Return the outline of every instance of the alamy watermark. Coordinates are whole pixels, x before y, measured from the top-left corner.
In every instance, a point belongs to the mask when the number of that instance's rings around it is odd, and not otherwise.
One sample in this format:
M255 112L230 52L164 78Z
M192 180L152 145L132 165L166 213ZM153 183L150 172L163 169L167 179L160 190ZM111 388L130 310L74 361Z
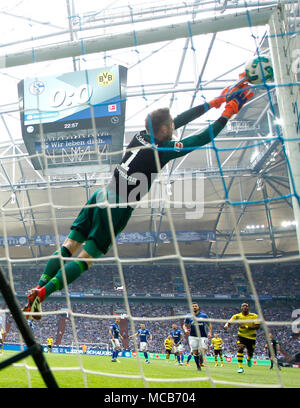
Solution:
M187 219L198 219L203 217L204 211L204 176L200 173L193 175L190 173L184 173L175 179L171 180L167 177L162 176L160 177L156 174L152 174L147 176L143 173L135 173L122 177L122 173L119 171L119 177L114 177L111 182L106 188L107 192L107 198L105 201L104 192L102 189L98 191L96 200L99 207L105 208L108 202L112 209L114 206L123 207L130 206L134 208L138 208L145 209L150 208L155 209L166 209L170 208L179 209L185 209L184 216Z

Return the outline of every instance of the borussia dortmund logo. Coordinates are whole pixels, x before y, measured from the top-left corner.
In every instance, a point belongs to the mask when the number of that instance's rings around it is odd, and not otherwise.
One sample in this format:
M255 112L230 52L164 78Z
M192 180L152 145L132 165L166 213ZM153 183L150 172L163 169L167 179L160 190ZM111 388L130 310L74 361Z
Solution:
M100 72L97 77L97 81L99 85L103 86L107 86L111 85L114 81L114 74L110 71L106 70L101 72Z

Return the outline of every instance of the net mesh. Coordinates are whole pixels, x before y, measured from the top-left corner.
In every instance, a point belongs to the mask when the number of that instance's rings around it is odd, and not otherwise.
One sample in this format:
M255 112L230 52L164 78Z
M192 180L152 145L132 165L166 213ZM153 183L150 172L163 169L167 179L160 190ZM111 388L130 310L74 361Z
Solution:
M89 387L88 376L107 377L142 381L145 388L157 383L176 384L208 382L209 386L284 387L282 375L276 366L276 382L265 384L218 379L207 364L204 375L161 378L147 376L137 339L128 345L136 352L138 374L89 370L85 366L82 350L83 343L101 343L115 315L120 315L127 326L127 333L135 334L140 323L144 322L162 343L174 321L181 326L187 312L192 313L192 299L196 296L201 301L201 286L211 280L211 275L226 280L225 276L231 277L230 286L247 290L263 329L258 335L261 341L270 344L269 332L276 328L278 335L285 336L292 331L293 323L289 307L281 306L275 320L263 303L262 285L255 280L255 274L262 270L267 274L270 263L275 268L290 267L296 287L299 281L297 273L298 249L293 222L289 231L277 235L273 223L284 209L288 220L297 218L298 206L291 199L298 201L296 170L286 147L291 137L297 144L298 132L284 134L285 127L273 119L287 120L278 109L276 96L281 97L278 88L290 88L293 107L288 114L298 131L298 85L299 56L296 51L299 40L297 27L299 10L299 2L279 2L283 16L273 18L274 32L265 25L258 25L253 14L254 4L243 2L178 2L178 7L153 1L151 5L140 3L115 7L110 3L100 11L85 13L74 6L67 9L70 38L64 41L80 43L80 54L66 60L70 69L83 70L99 66L108 67L119 63L128 66L128 77L125 148L134 133L143 128L143 119L149 111L166 104L177 113L210 99L237 76L247 59L255 54L264 55L271 48L275 72L285 71L280 77L283 83L256 85L257 95L248 106L247 114L229 122L224 132L209 145L198 149L191 155L193 159L184 166L187 156L178 161L169 163L160 173L149 194L141 201L130 222L140 231L145 214L150 221L150 240L134 250L114 236L111 215L109 210L109 226L113 236L112 247L107 256L94 259L95 277L83 276L71 285L67 286L64 262L71 258L60 258L65 288L53 302L49 297L43 306L43 320L34 330L41 342L61 324L61 342L75 345L78 357L78 367L52 367L53 371L69 370L80 371L84 387ZM33 157L43 160L46 167L62 160L59 154L45 150L33 156L28 155L21 140L12 140L10 129L14 129L17 115L4 111L1 117L10 139L1 149L1 180L7 199L1 206L4 251L0 258L5 264L11 284L17 294L30 288L26 281L42 272L43 265L61 245L65 236L67 223L71 224L84 203L99 186L105 188L111 173L104 165L105 160L123 152L104 152L98 149L98 132L91 105L91 123L93 146L89 152L103 171L66 173L47 176L32 167ZM173 270L173 287L178 284L185 295L184 302L159 308L154 302L141 312L141 306L132 301L131 286L137 275L143 291L148 268L152 268L151 274L160 282L160 269ZM221 38L215 33L204 36L193 36L193 23L200 17L213 16L217 19L232 11L244 13L245 21L240 33L247 41L247 49L225 34ZM140 31L151 14L151 25L159 31L161 20L187 24L187 34L180 39L143 45ZM204 244L200 241L198 252L180 243L179 232L185 222L192 231L197 222L201 230L218 230L222 224L224 233ZM50 62L39 62L43 37L52 36L48 33L36 35L36 20L27 18L24 24L32 41L31 65L27 72L38 80L35 65L41 70ZM99 34L119 36L119 48L90 55L88 40ZM222 304L206 306L210 321L219 331L236 310L232 306L227 308ZM114 287L121 291L112 293L118 304L82 302L74 303L74 297L94 295L99 282L107 288L109 298ZM209 112L204 122L190 124L177 132L178 140L211 123L219 113ZM66 162L81 162L83 151L74 149L63 156ZM195 199L187 192L182 196L182 185L176 189L183 179L189 190L205 191ZM122 48L121 38L128 28L133 40L131 48ZM222 58L222 73L214 69L216 55L221 53L224 48L228 58ZM16 234L11 245L16 221L23 225L24 241ZM10 322L10 329L7 338L18 342L14 323ZM49 237L48 246L33 240L38 234ZM252 222L263 211L267 225ZM40 122L42 146L48 142L44 127ZM29 364L23 364L26 368L28 387L32 386ZM161 62L163 54L176 59L174 63ZM238 329L235 325L230 334L224 334L228 343ZM259 126L263 116L267 118L268 130ZM15 68L7 68L2 74L10 77ZM132 265L145 270L140 275L131 269ZM204 80L209 71L215 73L213 79ZM253 255L268 252L268 259ZM245 54L245 61L235 57L237 53ZM236 350L228 349L226 354L234 357ZM159 82L148 83L148 78L159 78ZM289 244L294 240L292 249L285 246L285 238ZM154 359L157 353L155 348L149 351ZM285 169L281 172L271 173L281 166ZM273 3L272 15L278 10ZM87 281L82 292L82 279ZM157 293L166 293L158 286ZM51 64L49 72L56 72ZM114 206L105 201L110 210ZM282 62L282 51L287 58ZM233 15L231 24L236 27ZM66 51L61 56L70 57ZM156 161L159 166L157 149ZM206 50L204 54L202 40Z

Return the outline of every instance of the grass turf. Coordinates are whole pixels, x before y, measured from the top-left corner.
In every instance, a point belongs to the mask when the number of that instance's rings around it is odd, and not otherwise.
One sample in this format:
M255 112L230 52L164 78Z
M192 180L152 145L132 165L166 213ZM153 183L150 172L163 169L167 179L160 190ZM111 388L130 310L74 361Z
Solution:
M208 368L202 368L202 372L197 371L194 363L189 366L176 366L174 361L158 360L151 360L150 364L145 364L144 360L140 359L140 369L136 359L126 358L119 358L120 363L112 363L110 357L82 355L50 354L44 355L60 388L115 388L191 388L210 388L215 387L210 380L200 380L210 376L215 381L225 381L229 384L214 384L218 388L245 388L247 383L257 388L260 384L271 385L279 384L278 374L275 368L271 370L264 366L254 366L249 368L244 364L245 373L237 374L237 365L232 363L224 363L224 367L214 367L213 363L208 364ZM45 384L32 358L30 357L0 371L0 388L46 388ZM280 378L285 388L300 387L300 370L296 368L283 368L280 372ZM12 356L15 352L5 351L0 357L0 362ZM141 376L141 370L146 379L129 377L131 376ZM81 364L85 370L91 371L84 374L79 368ZM124 377L112 377L108 374L119 374ZM179 380L173 383L167 379ZM70 366L76 370L69 370ZM21 364L26 364L27 368Z

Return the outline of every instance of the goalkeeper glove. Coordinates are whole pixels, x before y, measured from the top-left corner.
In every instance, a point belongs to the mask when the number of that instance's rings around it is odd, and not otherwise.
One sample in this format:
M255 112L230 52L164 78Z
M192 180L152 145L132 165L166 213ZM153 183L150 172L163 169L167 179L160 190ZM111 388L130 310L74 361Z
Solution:
M244 73L240 74L239 75L239 80L233 85L229 87L229 86L224 89L219 96L210 101L209 104L211 108L219 108L224 102L228 101L228 99L232 93L238 92L240 89L244 87L248 79L247 78Z
M227 87L222 91L221 95L215 98L209 102L209 106L212 108L219 108L225 101L226 103L226 97L225 95L227 94L229 87Z
M227 103L224 111L221 116L228 118L228 119L232 117L233 115L238 113L244 104L246 104L253 96L255 94L248 89L247 90L241 91L238 93L236 93L227 97L228 102ZM247 87L246 84L243 88Z

